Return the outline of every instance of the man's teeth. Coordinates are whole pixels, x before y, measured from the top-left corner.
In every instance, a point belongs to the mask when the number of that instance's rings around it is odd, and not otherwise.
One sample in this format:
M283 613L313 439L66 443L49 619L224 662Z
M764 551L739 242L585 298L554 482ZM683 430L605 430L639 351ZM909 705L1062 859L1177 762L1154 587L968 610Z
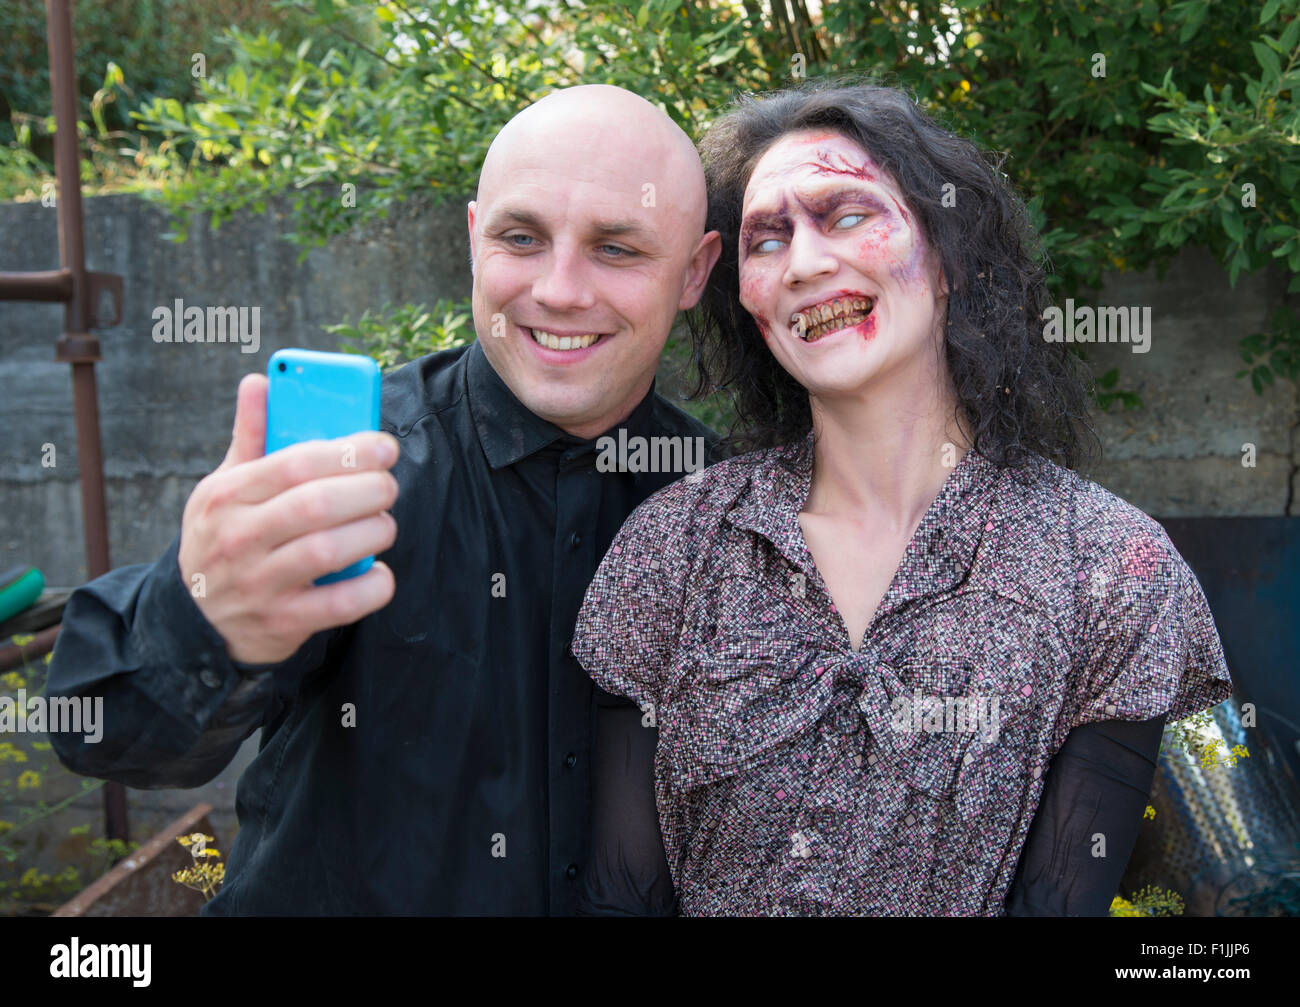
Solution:
M791 317L791 326L794 333L807 342L812 342L832 332L859 324L870 314L874 307L874 298L851 296L831 300L796 313Z
M591 345L600 338L600 334L590 334L574 337L560 337L542 330L530 329L533 339L541 345L553 350L561 350L580 349Z

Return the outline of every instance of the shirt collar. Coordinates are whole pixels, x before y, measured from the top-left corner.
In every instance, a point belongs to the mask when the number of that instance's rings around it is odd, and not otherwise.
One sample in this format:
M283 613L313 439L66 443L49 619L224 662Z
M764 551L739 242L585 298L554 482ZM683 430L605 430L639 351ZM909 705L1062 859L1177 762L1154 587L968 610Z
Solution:
M480 443L491 467L497 469L513 464L557 442L574 449L573 456L596 450L597 437L585 440L574 436L536 415L521 402L497 373L477 340L469 348L466 377L470 410ZM617 435L618 427L626 427L629 435L649 436L651 432L655 387L653 380L650 389L626 419L600 436Z
M972 449L957 463L918 526L900 566L900 575L880 603L881 610L904 600L952 588L962 581L972 569L982 542L998 529L993 507L1000 468ZM795 566L810 570L814 564L805 544L798 517L811 485L814 434L810 431L803 441L773 450L765 462L755 467L748 493L727 516L732 525L762 534ZM796 469L792 473L778 462L783 458Z

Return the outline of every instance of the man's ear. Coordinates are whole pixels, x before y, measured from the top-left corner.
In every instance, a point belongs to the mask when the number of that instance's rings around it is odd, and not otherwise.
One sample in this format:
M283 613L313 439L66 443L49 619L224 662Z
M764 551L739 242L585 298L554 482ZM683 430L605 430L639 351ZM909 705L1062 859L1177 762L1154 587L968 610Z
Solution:
M476 201L470 201L467 205L467 223L469 235L471 273L473 273L475 258L476 260L475 239L475 223Z
M679 304L679 310L686 310L695 306L702 294L710 274L719 259L722 247L720 233L715 230L705 233L695 248L688 263L686 281Z

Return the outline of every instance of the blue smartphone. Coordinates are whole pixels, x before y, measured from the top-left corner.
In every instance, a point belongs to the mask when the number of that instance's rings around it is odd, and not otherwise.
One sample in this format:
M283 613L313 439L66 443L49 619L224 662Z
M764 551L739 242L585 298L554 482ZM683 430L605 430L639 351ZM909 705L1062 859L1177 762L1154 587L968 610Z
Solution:
M266 455L298 442L344 437L357 432L379 429L381 398L381 373L375 361L366 356L289 348L276 351L268 362L267 418L265 444ZM374 557L370 556L314 581L317 586L359 576L371 567Z

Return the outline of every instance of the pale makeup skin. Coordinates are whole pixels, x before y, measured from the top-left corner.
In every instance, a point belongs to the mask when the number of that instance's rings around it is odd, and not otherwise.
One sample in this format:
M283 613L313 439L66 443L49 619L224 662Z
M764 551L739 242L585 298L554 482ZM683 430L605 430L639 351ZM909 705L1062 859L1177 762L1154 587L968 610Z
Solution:
M786 135L771 146L756 164L744 196L739 251L740 297L779 363L808 390L816 439L812 483L800 516L801 530L855 649L859 648L915 529L970 443L953 421L955 399L942 351L948 287L922 231L896 183L857 142L830 131L804 131ZM819 329L810 329L804 308L838 302L839 315ZM831 330L812 343L800 336Z
M519 114L499 133L484 163L476 200L467 206L474 267L473 310L478 339L497 373L529 410L579 438L593 438L625 419L648 391L676 313L696 304L722 246L717 231L704 233L706 198L703 170L692 142L664 113L640 97L616 87L590 84L553 93ZM532 336L538 330L578 346L593 334L601 337L586 348L546 348Z

